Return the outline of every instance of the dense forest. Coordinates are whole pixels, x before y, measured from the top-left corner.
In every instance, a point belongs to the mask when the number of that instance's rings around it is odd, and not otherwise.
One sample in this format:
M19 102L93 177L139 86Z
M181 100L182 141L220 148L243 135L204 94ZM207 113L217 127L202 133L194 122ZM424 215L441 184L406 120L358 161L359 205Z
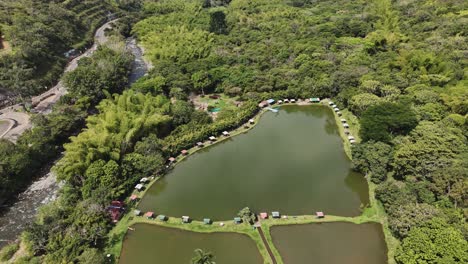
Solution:
M38 125L29 133L31 138L15 146L4 141L0 147L0 155L5 156L20 145L32 152L44 135L70 136L48 131L73 131L71 124L84 121L84 117L74 110L97 104L98 113L87 118L85 129L64 146L66 153L54 169L65 183L59 199L41 209L36 222L22 237L30 254L17 263L104 263L104 249L122 238L107 236L112 226L104 209L111 200L125 198L140 177L162 175L168 157L210 135L239 126L258 111L257 102L269 97L329 97L359 119L361 142L352 148L353 169L365 174L387 214L387 226L400 243L395 253L396 263L468 263L468 203L468 121L468 84L466 79L467 31L466 1L456 0L433 1L421 0L394 2L387 0L357 1L329 0L161 0L143 2L127 1L126 8L147 17L134 25L132 33L137 36L153 66L151 72L123 92L129 58L123 53L104 47L65 78L70 90L70 96L63 99L65 110L56 109L57 114L37 118ZM192 94L224 93L243 103L237 107L224 107L214 121L206 112L195 109L190 100ZM19 156L3 162L2 170L22 172L27 166L16 166L25 157ZM69 122L43 120L70 116ZM114 64L114 69L99 68L108 63ZM58 151L40 148L36 151Z
M25 98L39 93L54 85L63 71L63 67L68 62L64 53L72 48L81 51L93 42L94 30L118 10L112 5L113 1L88 0L84 1L76 0L1 0L0 5L0 36L8 43L9 49L0 46L0 91L11 95L15 98Z

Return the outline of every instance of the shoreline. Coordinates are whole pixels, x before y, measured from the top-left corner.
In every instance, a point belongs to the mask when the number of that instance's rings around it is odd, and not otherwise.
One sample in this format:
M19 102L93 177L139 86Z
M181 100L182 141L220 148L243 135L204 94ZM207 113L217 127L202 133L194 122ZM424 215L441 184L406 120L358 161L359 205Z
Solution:
M109 235L117 235L119 238L118 243L110 244L108 248L109 253L115 255L117 262L120 258L124 240L129 228L136 224L152 224L162 226L169 228L176 228L187 231L208 233L219 232L232 232L245 234L252 238L256 244L257 248L264 259L264 263L271 263L271 259L262 240L257 231L252 229L250 225L241 224L237 225L230 220L224 221L215 221L210 225L206 225L202 222L194 220L189 224L182 224L179 218L169 216L168 222L163 222L156 219L147 219L143 216L134 216L132 212L128 212L117 224L111 231ZM286 219L267 219L261 221L261 226L264 231L268 244L272 250L275 257L279 263L283 263L281 256L272 241L270 230L271 226L320 223L329 222L349 222L357 224L372 222L379 223L382 227L382 231L387 249L387 260L389 264L395 263L393 258L396 247L395 241L388 228L386 216L381 206L375 198L374 193L375 185L369 181L367 176L364 176L368 185L369 205L363 209L360 215L353 217L327 215L324 219L319 219L314 216L308 215L290 216ZM176 165L198 151L247 132L255 127L258 123L262 115L270 110L263 108L251 118L256 121L252 124L248 122L229 132L230 136L221 136L214 142L206 140L203 147L195 146L187 150L187 155L178 155L172 166ZM344 118L353 123L358 122L356 117L354 116L346 109L342 110L343 115L341 118L332 108L338 130L343 143L343 150L351 162L352 160L351 149L351 145L345 133L340 119ZM306 102L303 100L296 103L275 104L271 107L276 107L284 105L311 106L321 106L331 108L328 103L331 99L324 99L317 103ZM146 185L144 190L140 192L131 192L139 196L139 201L132 206L132 209L136 209L139 203L146 193L162 176L157 176ZM349 127L351 132L357 139L357 143L361 142L358 136L358 129L354 125ZM219 226L221 222L225 226Z

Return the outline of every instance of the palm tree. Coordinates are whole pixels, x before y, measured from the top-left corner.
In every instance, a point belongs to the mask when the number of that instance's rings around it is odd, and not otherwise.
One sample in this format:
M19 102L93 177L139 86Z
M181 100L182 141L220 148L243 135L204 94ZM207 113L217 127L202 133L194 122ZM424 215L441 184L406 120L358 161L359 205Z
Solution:
M195 256L192 258L191 263L192 264L217 264L213 261L214 255L210 252L206 252L201 249L196 249L194 250Z

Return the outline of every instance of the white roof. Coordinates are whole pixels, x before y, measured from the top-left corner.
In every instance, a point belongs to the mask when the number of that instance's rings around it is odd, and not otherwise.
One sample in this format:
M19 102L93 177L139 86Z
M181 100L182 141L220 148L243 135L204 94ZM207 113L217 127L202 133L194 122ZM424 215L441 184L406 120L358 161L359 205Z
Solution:
M329 103L329 105L333 105L334 104L331 100Z
M350 140L351 145L352 144L356 142L353 138L352 140Z
M342 118L341 121L342 122L346 122L346 119Z
M215 140L217 138L213 136L210 136L209 139L211 140Z
M134 188L139 190L143 188L143 185L142 184L138 184L135 186L136 187Z
M254 121L254 119L249 119L249 122L253 123Z
M294 99L289 100L292 102L293 102L297 101Z
M223 135L229 135L229 132L225 131L224 130Z
M351 136L348 136L349 141L350 140L354 140L354 137L350 135Z
M148 181L148 178L146 177L143 178L139 181L143 183Z
M343 123L343 127L348 127L350 126L346 123Z

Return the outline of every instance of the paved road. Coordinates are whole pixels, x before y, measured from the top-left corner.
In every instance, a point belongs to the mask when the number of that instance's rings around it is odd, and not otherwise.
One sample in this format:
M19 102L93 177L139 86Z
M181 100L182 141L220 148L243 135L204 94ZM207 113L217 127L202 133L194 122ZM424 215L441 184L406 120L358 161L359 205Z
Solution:
M15 142L22 133L31 127L29 115L23 111L23 107L18 104L1 109L0 110L0 120L14 120L16 123L9 131L0 136L0 138L4 138L9 140ZM59 99L62 95L66 94L66 89L60 80L58 84L42 94L32 98L32 102L38 102L33 111L39 113L46 114L51 112L52 107ZM105 30L112 27L110 25L118 19L116 19L106 23L99 28L97 30L95 34L95 41L92 47L87 50L81 55L71 61L65 68L64 72L72 71L77 68L79 60L85 57L88 57L92 55L99 45L104 43L108 40L105 35Z

